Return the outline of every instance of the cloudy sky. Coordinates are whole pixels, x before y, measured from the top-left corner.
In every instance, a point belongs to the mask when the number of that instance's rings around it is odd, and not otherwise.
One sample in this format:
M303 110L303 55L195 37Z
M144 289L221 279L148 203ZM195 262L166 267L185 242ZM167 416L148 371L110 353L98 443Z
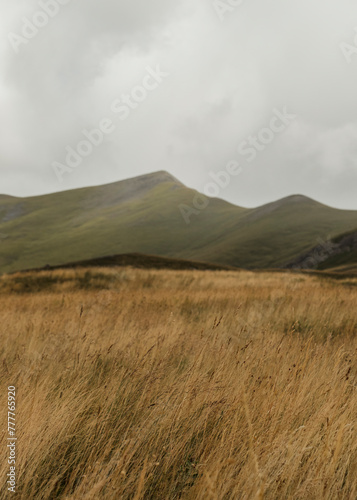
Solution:
M0 10L0 193L27 196L111 182L158 170L167 170L187 185L202 191L211 180L210 173L222 171L232 159L241 165L241 171L220 193L220 197L243 206L256 206L292 194L301 193L338 208L357 208L357 3L350 0L122 0L3 0ZM95 146L85 143L87 135L100 127L103 131L90 136ZM278 120L277 114L291 117Z

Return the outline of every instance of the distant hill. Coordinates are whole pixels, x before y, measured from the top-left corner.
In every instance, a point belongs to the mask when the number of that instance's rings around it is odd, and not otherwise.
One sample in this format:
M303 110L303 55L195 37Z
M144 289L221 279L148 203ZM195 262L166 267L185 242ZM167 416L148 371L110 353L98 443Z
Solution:
M138 254L125 254L121 255L111 256L97 258L84 261L78 261L56 266L51 266L47 265L42 268L34 269L30 271L49 271L63 269L92 268L101 267L124 267L131 266L140 269L193 270L213 271L228 270L236 270L238 269L230 266L223 266L207 263L177 259Z
M296 195L253 209L241 208L220 199L211 198L207 208L192 216L190 224L186 223L178 207L184 205L193 207L193 200L197 192L185 186L167 172L157 172L103 186L83 188L42 196L23 198L0 196L0 272L6 272L57 265L115 255L136 253L244 268L256 268L283 267L318 244L318 238L324 240L357 229L357 212L333 209L303 196Z

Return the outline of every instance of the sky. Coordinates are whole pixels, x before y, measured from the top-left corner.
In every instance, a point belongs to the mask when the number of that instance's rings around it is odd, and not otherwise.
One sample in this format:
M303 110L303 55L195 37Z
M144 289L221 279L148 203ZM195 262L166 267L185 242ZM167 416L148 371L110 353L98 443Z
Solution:
M30 196L93 185L105 184L159 170L166 170L188 186L204 192L213 179L221 179L218 196L240 206L253 207L294 194L302 194L341 209L357 209L357 3L351 0L134 0L3 0L0 11L0 193L18 196ZM240 167L234 175L222 174L232 162Z

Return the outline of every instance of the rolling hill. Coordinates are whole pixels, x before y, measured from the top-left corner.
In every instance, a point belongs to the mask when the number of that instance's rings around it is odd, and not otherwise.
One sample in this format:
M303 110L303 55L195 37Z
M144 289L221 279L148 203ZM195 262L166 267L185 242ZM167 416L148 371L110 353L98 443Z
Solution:
M325 206L307 197L296 195L253 209L238 207L220 199L210 198L208 207L191 216L190 223L186 223L180 211L182 205L193 207L193 200L197 192L188 188L168 173L162 171L107 185L79 189L46 195L26 198L0 196L0 272L9 272L18 270L51 266L121 254L137 253L247 268L282 267L317 245L318 238L325 240L356 229L357 223L357 212L340 210Z

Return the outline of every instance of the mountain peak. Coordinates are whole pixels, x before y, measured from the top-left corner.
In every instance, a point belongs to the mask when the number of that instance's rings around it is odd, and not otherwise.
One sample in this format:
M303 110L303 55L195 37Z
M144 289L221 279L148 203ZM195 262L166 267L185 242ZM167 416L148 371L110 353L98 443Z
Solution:
M165 182L174 182L178 184L183 185L177 178L168 172L164 170L160 170L146 175L155 177L158 181Z
M183 186L183 185L180 181L167 171L162 170L158 171L133 177L119 182L144 184L148 184L153 185L168 182L174 183Z
M311 198L304 195L298 194L294 194L296 195L291 195L283 198L280 200L279 201L286 203L304 203L308 202L319 203L317 202Z

